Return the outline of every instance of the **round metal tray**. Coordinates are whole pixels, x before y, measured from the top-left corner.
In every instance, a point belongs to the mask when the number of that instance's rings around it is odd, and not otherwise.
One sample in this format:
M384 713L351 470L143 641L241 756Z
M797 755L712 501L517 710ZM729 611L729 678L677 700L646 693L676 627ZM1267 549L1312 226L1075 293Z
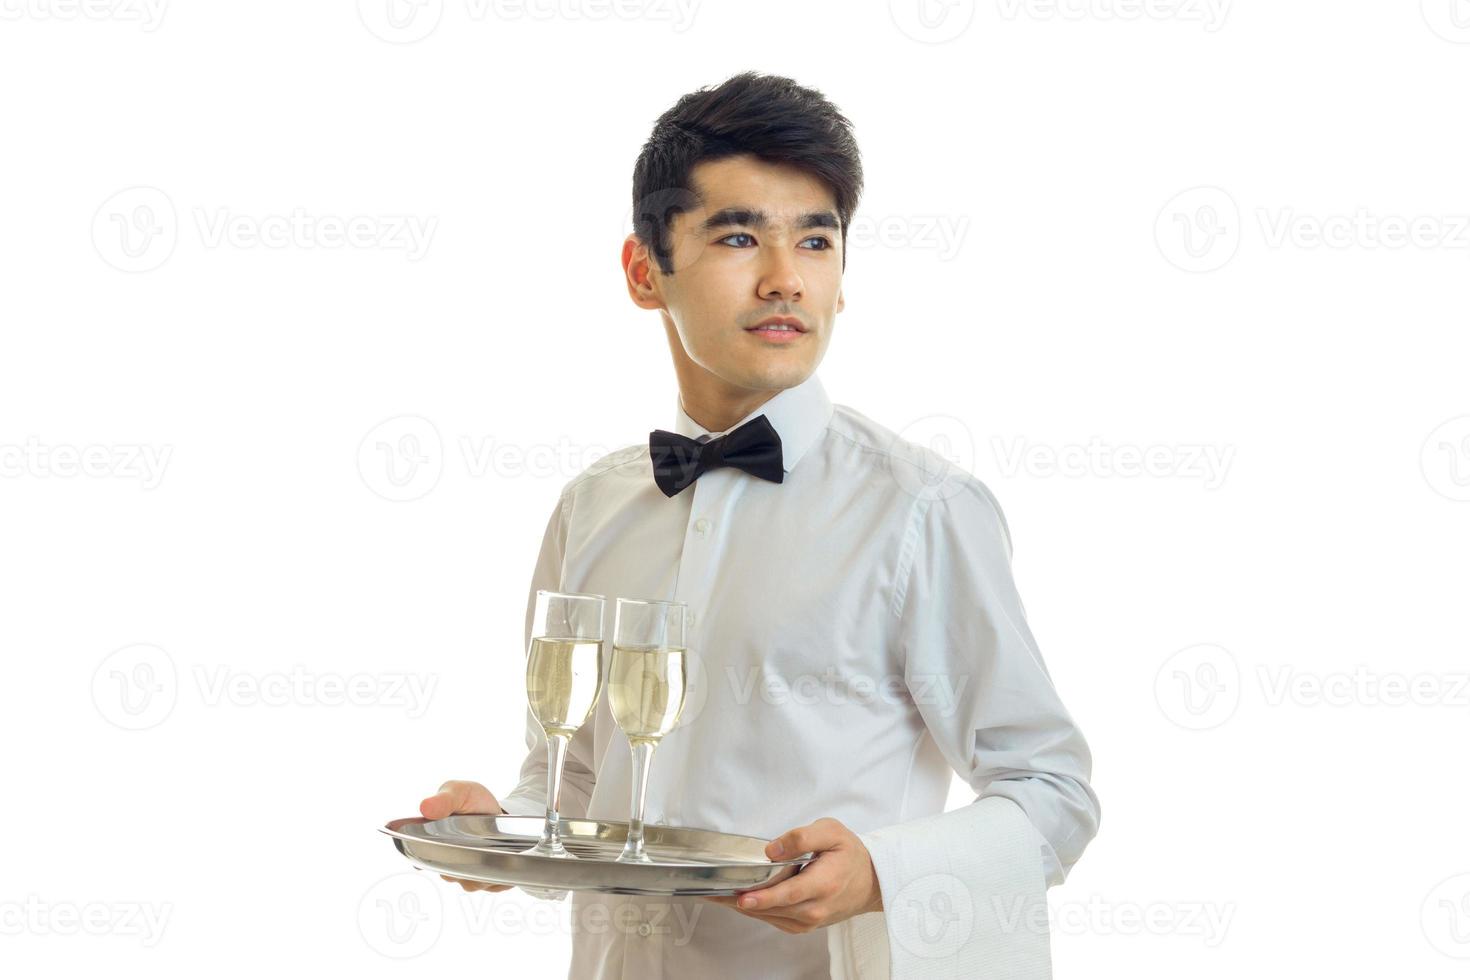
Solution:
M541 816L459 814L435 822L416 817L393 820L380 829L415 866L457 878L541 889L577 890L636 895L732 895L773 884L797 872L814 855L810 853L775 862L764 857L765 839L680 827L645 824L645 842L652 864L619 863L615 860L626 839L627 823L562 817L560 828L562 842L575 858L563 859L520 853L538 842L544 820Z

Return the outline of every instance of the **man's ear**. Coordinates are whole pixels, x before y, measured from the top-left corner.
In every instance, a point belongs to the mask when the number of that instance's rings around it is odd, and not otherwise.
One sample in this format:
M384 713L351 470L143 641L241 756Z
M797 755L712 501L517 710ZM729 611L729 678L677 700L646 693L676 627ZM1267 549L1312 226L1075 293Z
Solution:
M623 244L621 259L625 274L625 284L634 303L644 309L662 309L665 305L660 296L656 278L657 273L647 246L635 235L628 235Z
M839 288L839 293L837 299L836 309L838 313L842 312L845 306L845 299L841 288Z

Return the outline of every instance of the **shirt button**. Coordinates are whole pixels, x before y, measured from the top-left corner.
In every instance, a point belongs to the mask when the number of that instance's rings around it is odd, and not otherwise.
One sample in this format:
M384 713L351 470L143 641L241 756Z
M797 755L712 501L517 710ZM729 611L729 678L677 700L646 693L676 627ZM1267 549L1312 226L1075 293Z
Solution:
M651 923L643 922L638 925L637 931L640 936L646 937L652 934L652 928L650 924Z
M712 523L707 519L701 518L695 522L694 527L697 534L701 536L706 536Z

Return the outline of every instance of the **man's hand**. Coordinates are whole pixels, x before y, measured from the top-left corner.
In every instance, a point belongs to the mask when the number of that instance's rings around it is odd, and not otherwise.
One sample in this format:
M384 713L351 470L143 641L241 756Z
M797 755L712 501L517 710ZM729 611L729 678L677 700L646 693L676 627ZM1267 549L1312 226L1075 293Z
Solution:
M486 787L476 782L452 780L442 784L438 793L422 800L419 808L423 817L429 820L440 820L452 814L499 814L505 811ZM485 890L495 892L507 890L512 886L459 879L440 874L444 880L457 883L466 891Z
M840 922L859 913L882 910L882 895L869 853L859 838L840 821L826 817L784 833L766 845L766 856L773 861L811 851L816 853L798 874L774 885L735 896L708 896L709 900L723 904L789 933L804 933Z

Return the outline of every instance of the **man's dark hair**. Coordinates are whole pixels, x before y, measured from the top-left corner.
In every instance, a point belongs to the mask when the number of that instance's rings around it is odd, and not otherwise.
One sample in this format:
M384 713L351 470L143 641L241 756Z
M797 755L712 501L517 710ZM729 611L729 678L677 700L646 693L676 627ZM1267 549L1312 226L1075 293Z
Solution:
M676 214L701 206L689 179L696 163L742 154L799 168L824 182L834 195L841 227L843 266L845 270L847 232L862 189L863 178L858 148L848 119L819 92L782 77L744 71L711 88L705 87L684 96L658 119L636 162L633 177L633 233L650 248L664 274L673 275L671 247L667 236Z

